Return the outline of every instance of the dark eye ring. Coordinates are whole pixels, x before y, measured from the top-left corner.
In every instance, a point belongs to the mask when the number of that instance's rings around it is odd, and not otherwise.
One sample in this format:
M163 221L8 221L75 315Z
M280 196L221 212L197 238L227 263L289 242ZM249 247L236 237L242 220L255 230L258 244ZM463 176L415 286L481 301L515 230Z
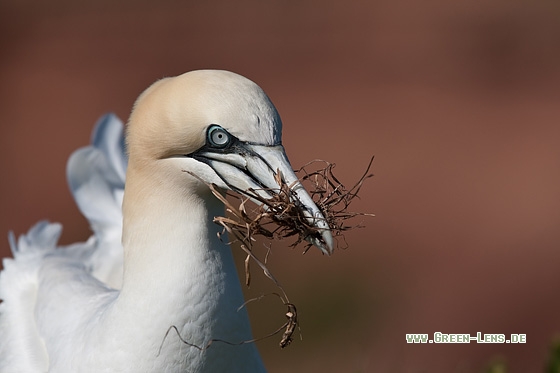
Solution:
M232 137L226 130L221 127L217 125L211 125L208 130L207 135L207 139L209 143L212 147L219 148L221 149L227 147L231 143Z

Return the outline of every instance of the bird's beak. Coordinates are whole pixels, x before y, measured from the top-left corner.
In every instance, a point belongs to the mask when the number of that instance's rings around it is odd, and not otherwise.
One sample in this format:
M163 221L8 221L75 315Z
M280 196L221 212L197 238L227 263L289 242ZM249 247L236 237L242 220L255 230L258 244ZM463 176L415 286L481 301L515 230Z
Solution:
M286 185L290 186L293 192L291 202L295 203L302 211L309 224L319 229L322 237L307 236L306 240L316 246L325 254L330 255L333 251L333 238L325 218L317 206L297 178L288 160L283 145L270 146L249 144L240 141L226 151L217 152L204 148L190 156L209 165L221 179L227 188L246 195L249 190L260 197L267 199L280 188L276 179L278 171Z

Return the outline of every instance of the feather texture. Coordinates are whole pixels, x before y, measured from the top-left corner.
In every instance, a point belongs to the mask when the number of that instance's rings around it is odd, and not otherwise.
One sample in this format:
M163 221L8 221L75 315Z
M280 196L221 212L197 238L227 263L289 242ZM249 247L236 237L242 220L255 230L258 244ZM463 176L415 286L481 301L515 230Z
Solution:
M39 285L40 269L44 270L45 258L64 258L66 262L78 265L85 274L90 274L109 287L120 288L122 282L123 254L121 242L122 220L122 203L127 161L124 146L123 124L114 114L107 114L98 121L93 132L91 145L77 150L70 157L67 167L67 175L70 188L78 206L83 214L88 220L94 233L86 242L74 244L64 247L56 247L63 227L59 224L41 221L16 240L13 233L9 233L9 240L14 259L7 258L3 260L4 269L0 274L0 321L0 372L44 372L48 370L49 361L45 346L37 328L38 314L42 311L36 309Z
M160 80L147 89L136 102L127 126L127 160L122 122L109 113L96 124L90 146L78 150L70 157L67 168L69 186L80 210L90 223L93 234L86 242L57 247L62 225L42 221L16 240L12 233L9 237L14 259L5 259L0 280L0 373L153 372L265 372L264 366L255 344L242 342L253 339L241 288L230 247L218 238L220 228L211 221L224 213L224 204L212 195L208 183L243 193L253 186L271 185L275 174L294 175L280 140L282 125L278 113L262 89L248 79L227 71L202 70ZM320 227L325 218L315 213L317 207L303 189L299 187L295 203L330 237L328 230ZM210 130L218 127L226 143L218 144L209 136ZM181 337L165 333L173 327Z

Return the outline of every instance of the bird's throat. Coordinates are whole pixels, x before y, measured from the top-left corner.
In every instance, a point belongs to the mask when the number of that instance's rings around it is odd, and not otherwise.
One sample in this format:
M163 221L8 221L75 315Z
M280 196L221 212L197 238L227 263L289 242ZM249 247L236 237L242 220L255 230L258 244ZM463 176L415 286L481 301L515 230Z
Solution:
M178 188L176 183L162 181L170 178L141 178L134 174L134 168L129 168L123 206L124 223L123 240L125 260L123 286L112 311L119 326L143 331L143 335L151 340L143 353L151 355L159 354L161 361L178 359L187 362L208 357L221 350L228 349L235 355L235 346L223 345L201 352L198 348L204 349L212 339L220 339L235 343L252 338L246 309L238 310L244 301L239 280L230 247L218 238L219 227L212 222L213 216L224 214L224 207L210 192L201 194L194 188ZM198 347L191 347L180 341L174 328L178 331L182 339ZM135 315L133 324L128 325L127 315ZM172 327L174 332L165 335ZM244 349L237 347L237 353Z

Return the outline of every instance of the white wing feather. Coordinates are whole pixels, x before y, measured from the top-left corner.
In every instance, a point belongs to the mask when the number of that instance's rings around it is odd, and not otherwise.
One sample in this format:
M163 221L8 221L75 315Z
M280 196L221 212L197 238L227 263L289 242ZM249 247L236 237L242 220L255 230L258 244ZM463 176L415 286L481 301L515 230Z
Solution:
M100 119L96 125L92 139L92 145L78 150L70 157L67 168L68 181L78 207L88 220L94 233L87 241L63 247L56 247L63 227L59 224L43 221L38 223L16 241L14 235L10 232L9 239L14 258L3 260L4 269L0 274L0 366L0 373L35 372L47 372L49 364L49 358L38 329L43 310L36 309L37 297L48 296L44 285L39 288L39 280L45 273L53 270L60 271L59 281L68 273L83 278L83 290L91 289L90 293L79 295L111 298L115 293L108 288L120 288L122 279L123 252L121 244L122 214L121 209L127 161L124 147L123 124L115 115L109 114ZM81 321L68 319L69 324ZM91 273L97 280L86 275Z

